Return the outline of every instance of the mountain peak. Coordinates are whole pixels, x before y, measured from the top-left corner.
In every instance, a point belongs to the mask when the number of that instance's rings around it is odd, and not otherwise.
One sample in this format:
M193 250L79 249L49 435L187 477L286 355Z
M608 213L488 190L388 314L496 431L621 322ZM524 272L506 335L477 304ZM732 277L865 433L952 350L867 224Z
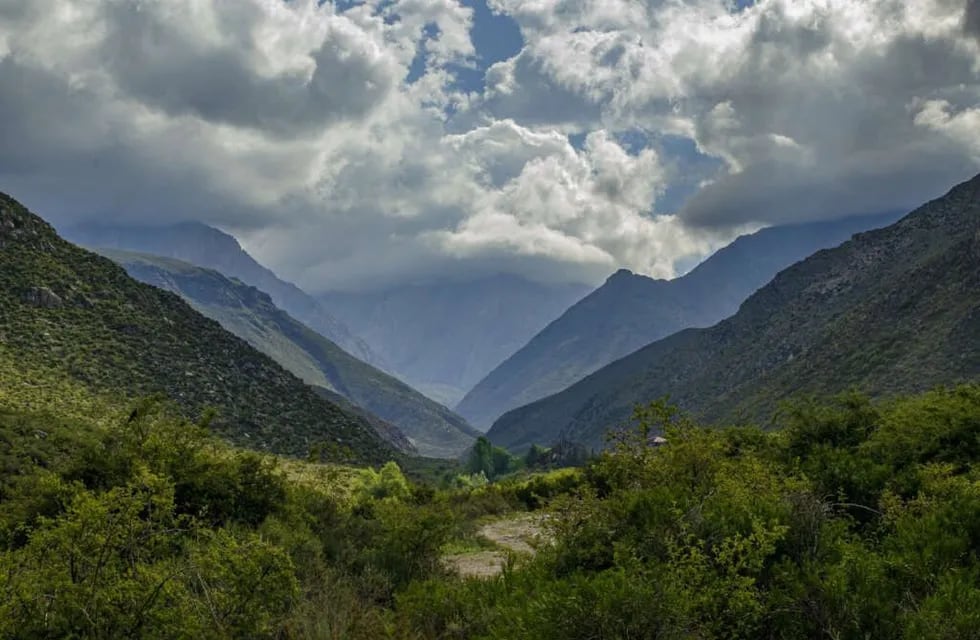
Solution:
M0 249L9 241L17 241L40 237L53 237L55 233L53 228L43 220L30 212L9 195L0 192Z
M708 327L736 312L744 300L781 270L818 250L836 246L850 238L852 234L892 223L898 214L890 216L848 218L817 223L773 227L739 238L704 261L684 276L671 280L654 279L622 269L610 276L604 284L553 322L470 391L456 409L473 424L484 427L506 411L558 392L604 366L652 342L689 327Z
M497 420L488 435L495 444L517 448L564 439L600 447L604 430L627 422L634 405L669 394L673 402L707 420L767 420L780 401L804 394L830 395L855 387L874 395L905 393L976 378L980 365L980 273L975 242L980 225L980 180L972 179L887 227L859 234L835 248L819 251L780 272L743 303L735 314L708 328L689 328L652 343L608 365L558 393L509 412ZM716 296L719 287L703 287Z
M173 226L174 230L179 234L185 234L190 237L206 240L218 246L227 251L234 251L245 252L239 241L232 235L212 226L196 221L184 221Z
M280 279L276 274L255 260L233 236L200 222L184 222L159 228L114 226L93 224L63 229L67 238L83 246L101 251L113 249L173 258L196 266L214 270L225 276L235 278L268 294L274 304L356 357L375 366L385 368L384 362L372 351L368 345L313 298L291 283Z
M610 283L616 281L634 277L636 274L630 270L625 268L620 268L606 279L606 283Z

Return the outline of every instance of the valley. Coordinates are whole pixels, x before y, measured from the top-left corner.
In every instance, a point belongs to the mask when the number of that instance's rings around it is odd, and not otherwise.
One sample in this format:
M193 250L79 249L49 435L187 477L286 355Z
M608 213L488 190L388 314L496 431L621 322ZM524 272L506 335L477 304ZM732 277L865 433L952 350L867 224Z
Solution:
M105 255L124 267L130 275L139 280L179 295L200 313L219 322L222 326L274 360L308 384L337 394L401 430L421 455L448 458L460 455L472 444L477 433L460 417L391 376L352 356L342 348L296 320L274 305L270 297L257 289L229 279L217 272L197 267L177 260L114 250L104 250Z
M571 344L600 344L603 332L651 342L602 367L622 347L613 337L602 356L583 346L577 372L599 367L565 390L504 414L484 436L457 413L353 354L377 354L393 370L406 363L370 330L350 341L361 322L349 310L338 312L345 347L283 309L273 296L233 275L171 256L104 247L99 255L64 241L53 228L7 195L0 204L0 637L431 638L808 638L817 630L832 637L970 638L980 606L975 580L980 416L980 176L895 221L873 218L845 222L825 234L780 227L736 242L681 279L732 278L731 298L707 297L733 314L704 329L693 325L657 340L670 324L648 323L651 310L682 309L660 282L621 272L575 305L580 289L531 288L519 280L509 298L489 287L461 305L487 317L446 342L472 346L457 353L486 371L493 356L471 336L494 324L513 337L515 311L535 298L521 331L530 336L548 308L554 321L515 352L549 353L550 335L573 326ZM759 289L725 262L752 241L800 233L818 251L781 270L799 249L781 238L782 254L767 253L757 272L781 268ZM454 317L448 294L412 321L394 303L362 302L379 324L439 327L433 317ZM546 389L534 366L512 373L533 389ZM591 326L582 308L603 308L602 322ZM450 356L433 353L433 372Z
M573 284L549 285L532 282L516 276L499 275L467 281L412 285L389 291L372 291L360 293L327 292L319 299L349 326L357 327L363 339L384 355L394 371L406 382L448 406L455 406L476 383L549 323L588 292L588 286Z
M0 640L980 640L980 0L0 0Z

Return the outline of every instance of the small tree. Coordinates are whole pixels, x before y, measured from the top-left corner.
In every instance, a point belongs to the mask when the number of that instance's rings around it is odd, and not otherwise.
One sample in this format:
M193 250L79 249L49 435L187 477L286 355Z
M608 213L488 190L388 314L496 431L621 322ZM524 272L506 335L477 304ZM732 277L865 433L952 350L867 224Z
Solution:
M520 460L501 447L495 447L486 437L480 436L474 444L469 454L465 468L469 474L482 474L491 480L515 470L520 466Z
M412 493L410 484L395 461L389 461L382 466L378 472L368 468L362 470L359 475L360 483L359 492L362 498L377 499L391 498L396 499L404 499L410 497Z

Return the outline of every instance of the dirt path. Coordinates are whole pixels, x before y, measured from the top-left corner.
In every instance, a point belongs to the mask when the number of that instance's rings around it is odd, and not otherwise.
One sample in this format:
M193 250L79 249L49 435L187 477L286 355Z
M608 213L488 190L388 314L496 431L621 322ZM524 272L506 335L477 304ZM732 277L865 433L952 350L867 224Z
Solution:
M449 555L444 558L446 565L464 577L491 577L499 574L505 565L508 555L512 554L530 556L534 554L536 545L540 543L542 532L542 516L538 514L523 514L487 523L480 528L478 535L494 544L500 550L488 550Z

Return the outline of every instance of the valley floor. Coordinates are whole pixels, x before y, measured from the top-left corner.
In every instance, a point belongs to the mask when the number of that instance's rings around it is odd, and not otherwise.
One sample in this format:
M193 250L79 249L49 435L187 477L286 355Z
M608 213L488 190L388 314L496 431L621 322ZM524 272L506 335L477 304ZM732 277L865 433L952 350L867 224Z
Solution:
M491 521L483 525L478 532L477 536L496 548L449 554L443 558L445 566L462 577L484 578L499 575L511 556L517 560L533 556L538 546L547 540L543 529L544 515L537 513L522 513Z

